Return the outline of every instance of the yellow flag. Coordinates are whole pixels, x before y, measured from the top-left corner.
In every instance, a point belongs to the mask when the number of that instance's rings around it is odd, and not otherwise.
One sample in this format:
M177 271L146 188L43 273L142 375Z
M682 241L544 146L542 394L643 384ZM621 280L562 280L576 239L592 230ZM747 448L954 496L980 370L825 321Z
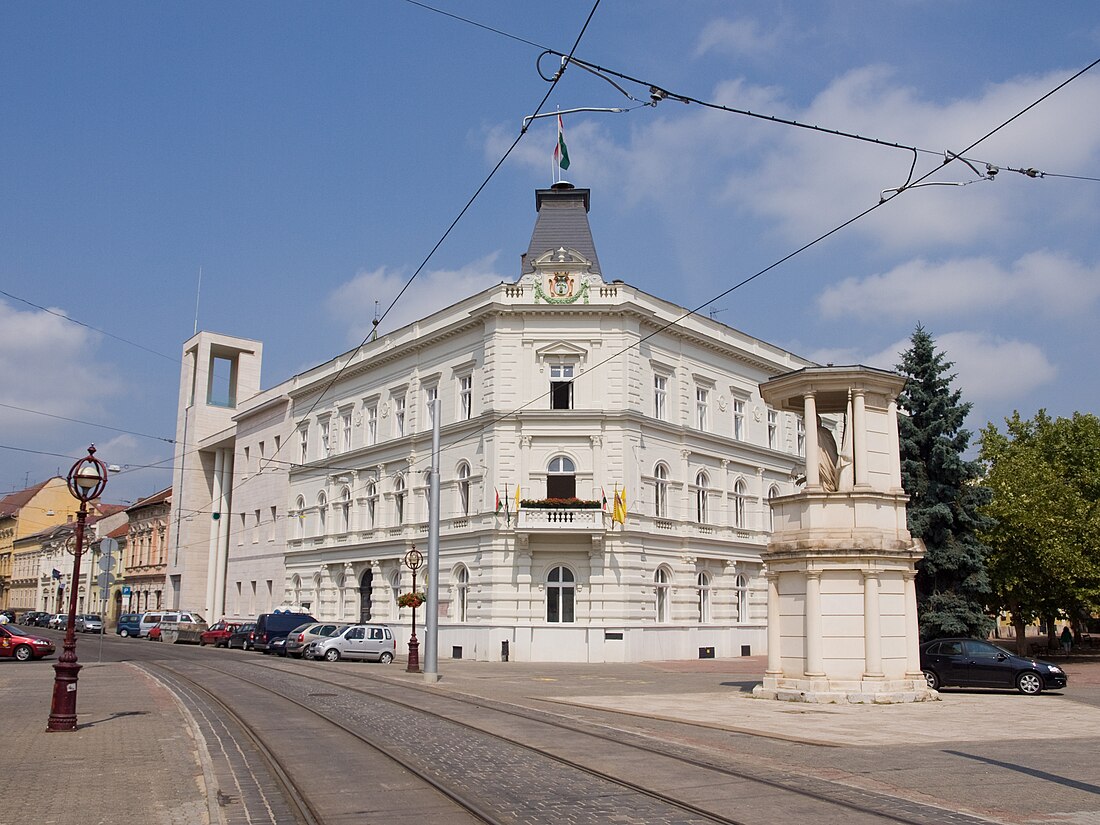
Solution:
M616 489L614 496L612 519L613 522L617 522L625 526L626 514L627 513L625 495L625 489L621 492Z

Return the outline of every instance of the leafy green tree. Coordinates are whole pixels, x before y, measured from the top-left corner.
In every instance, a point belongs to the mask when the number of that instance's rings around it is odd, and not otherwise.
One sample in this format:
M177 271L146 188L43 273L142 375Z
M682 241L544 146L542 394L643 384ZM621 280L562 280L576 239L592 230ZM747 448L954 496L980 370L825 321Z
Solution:
M981 433L981 459L988 468L986 482L994 493L985 510L992 520L982 537L990 544L989 571L994 595L993 607L1008 611L1016 631L1018 649L1023 653L1025 626L1037 619L1047 622L1049 644L1054 645L1055 621L1062 614L1074 621L1096 608L1100 599L1100 418L1077 413L1070 419L1052 419L1041 409L1032 420L1023 420L1017 411L1007 420L1004 434L991 423Z
M988 502L989 490L978 483L982 472L979 463L962 458L970 443L971 433L962 426L972 405L961 402L961 391L950 389L955 376L949 372L953 364L936 351L934 338L918 324L911 338L911 347L903 354L898 369L908 379L898 401L905 414L899 414L899 428L903 486L910 499L907 506L909 531L926 544L926 554L917 566L916 586L921 637L927 639L948 636L986 637L995 623L985 608L991 592L985 565L986 548L976 534L985 522L979 508Z

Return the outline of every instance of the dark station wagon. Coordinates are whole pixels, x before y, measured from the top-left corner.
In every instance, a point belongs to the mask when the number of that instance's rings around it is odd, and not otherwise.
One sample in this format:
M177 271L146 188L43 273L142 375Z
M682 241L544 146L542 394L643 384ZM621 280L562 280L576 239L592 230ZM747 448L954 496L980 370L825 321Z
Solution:
M1055 664L1036 659L1019 656L989 642L975 639L952 638L935 640L922 644L920 648L920 665L929 687L935 690L947 686L1017 689L1021 694L1035 695L1044 690L1066 688L1068 681L1065 672Z

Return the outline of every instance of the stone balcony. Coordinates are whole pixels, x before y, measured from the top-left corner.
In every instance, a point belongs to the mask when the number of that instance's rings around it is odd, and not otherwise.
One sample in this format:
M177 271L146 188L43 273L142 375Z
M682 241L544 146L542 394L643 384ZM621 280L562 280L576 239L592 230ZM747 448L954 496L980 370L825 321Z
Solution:
M527 532L573 532L588 533L601 532L606 528L605 521L610 522L610 517L599 509L580 508L576 509L560 508L547 509L531 508L520 508L515 529Z

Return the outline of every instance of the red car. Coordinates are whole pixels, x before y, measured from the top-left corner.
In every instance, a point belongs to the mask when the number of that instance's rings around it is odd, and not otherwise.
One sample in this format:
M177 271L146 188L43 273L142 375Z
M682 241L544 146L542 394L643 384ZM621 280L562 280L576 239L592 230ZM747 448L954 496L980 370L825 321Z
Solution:
M231 623L224 620L218 622L205 631L200 634L200 647L211 643L215 648L219 647L228 646L229 637L237 630L240 624L236 623Z
M47 639L24 633L22 629L18 629L9 624L2 624L0 628L0 656L12 657L19 661L25 661L50 655L55 652L55 646L53 642Z
M147 639L151 641L162 641L161 633L161 629L159 624L152 626L148 632Z

